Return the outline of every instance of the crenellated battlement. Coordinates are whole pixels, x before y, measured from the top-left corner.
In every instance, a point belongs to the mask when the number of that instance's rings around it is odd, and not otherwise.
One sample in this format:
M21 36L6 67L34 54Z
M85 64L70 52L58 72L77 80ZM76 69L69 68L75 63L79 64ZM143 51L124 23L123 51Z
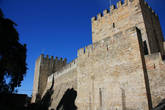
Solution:
M101 13L97 14L97 16L92 17L91 21L93 22L99 20L103 17L107 15L109 15L114 14L112 13L123 7L128 5L128 0L125 0L123 4L122 1L118 1L116 5L112 5L111 4L110 9L106 9L102 12L104 13Z
M145 2L144 0L143 5L146 6L155 17L158 17L157 13L150 7L146 1Z
M107 44L106 46L106 42L108 42L107 40L109 40L113 37L108 37L110 38L103 39L103 40L93 44L89 45L84 48L80 48L78 51L78 56L86 55L89 54L87 55L92 54L92 52L96 50L98 46L98 48L101 46L102 48L106 48L110 46L108 43ZM101 45L102 44L102 47Z
M50 64L51 65L56 64L65 65L67 63L67 59L65 58L66 59L55 57L55 58L52 56L47 56L49 55L44 56L44 54L41 54L40 58L41 56L41 63L44 64Z
M67 72L77 67L77 59L76 59L71 62L67 64L60 69L54 73L52 74L54 74L54 78L56 78L66 73L69 73ZM50 77L51 77L51 76L50 75Z
M129 28L125 30L121 31L117 33L112 36L105 38L99 41L87 46L84 48L80 48L78 51L78 56L88 55L88 56L93 53L93 52L98 50L99 48L103 49L107 51L109 51L109 48L114 44L118 42L121 42L124 38L125 40L125 36L131 36L137 33L136 27L133 27Z
M120 0L119 0L116 5L111 5L109 9L104 10L103 13L96 14L98 15L94 17L93 16L91 20L92 22L92 39L93 43L94 43L107 37L112 36L120 31L125 29L126 28L131 27L136 25L138 28L137 24L138 24L142 23L143 19L140 12L141 12L141 8L139 4L140 1L141 1L145 2L143 0L124 0L124 2L123 2ZM133 15L134 17L135 18L131 18ZM135 14L137 16L134 16ZM136 19L138 20L135 20Z
M108 37L108 38L102 40L93 44L89 45L84 48L80 48L78 51L78 56L87 55L88 53L88 55L92 53L93 51L97 49L97 47L100 48L98 47L106 48L110 46L110 44L108 44L108 42L111 38L112 40L112 37ZM106 42L107 42L107 43L106 44Z
M49 55L44 56L43 54L40 56L41 60L41 67L43 64L43 68L47 69L46 68L50 71L47 72L50 72L46 74L50 74L53 73L57 71L67 64L67 59L65 58L66 59L55 57L55 58L52 56L47 56Z
M142 0L134 0L130 1L128 0L124 0L124 4L121 0L119 0L116 5L111 5L109 9L104 10L103 13L96 14L98 15L91 18L91 20L92 22L100 20L106 16L107 15L112 15L114 13L115 15L115 12L119 11L117 10L122 11L118 9L126 7L130 4L134 4L132 3L139 1L143 4L147 6L155 16L159 16L153 11L155 10L152 10L152 9L148 4L146 1Z
M59 70L66 65L67 61L67 59L60 58L56 57L55 58L52 56L41 54L37 60L36 62L35 71L35 75L34 82L38 83L36 84L38 85L34 85L34 88L35 92L33 94L33 101L35 101L37 97L36 98L36 94L40 95L41 97L43 93L45 88L46 88L48 77L54 73L55 72Z
M78 50L77 54L77 58L68 64L66 59L45 55L42 54L36 61L32 100L34 102L45 96L50 89L50 87L53 91L51 95L52 103L49 109L56 109L60 108L63 109L62 102L70 87L75 90L73 98L71 92L68 93L71 97L79 110L93 109L100 110L114 109L119 110L127 109L132 110L149 110L156 106L165 96L165 62L164 58L165 52L165 44L159 20L157 15L147 3L143 0L118 0L117 5L112 5L101 13L97 14L97 17L92 17L92 44Z

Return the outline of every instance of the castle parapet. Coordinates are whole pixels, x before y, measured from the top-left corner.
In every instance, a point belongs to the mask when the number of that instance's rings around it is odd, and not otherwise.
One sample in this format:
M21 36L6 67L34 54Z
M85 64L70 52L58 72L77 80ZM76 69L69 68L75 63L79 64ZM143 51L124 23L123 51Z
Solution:
M91 21L93 22L98 20L105 16L105 15L110 14L111 14L115 11L116 11L122 7L127 6L127 5L132 3L138 0L131 0L133 1L125 0L124 1L124 3L121 2L123 1L118 1L116 5L112 5L111 4L110 9L107 9L102 12L104 13L100 13L96 16L98 17L92 17ZM159 16L154 12L155 11L151 9L151 8L146 1L142 0L139 0L142 4L147 6L148 8L149 9L150 9L152 13L156 16Z
M100 14L97 14L97 18L99 21L102 17L103 16L102 13L98 13Z
M55 72L59 70L61 68L66 65L67 61L66 57L65 59L61 58L60 59L57 57L54 58L53 56L47 56L49 55L44 56L42 53L40 57L41 57L41 64L46 66L46 67L50 69L48 70L52 70L50 72ZM48 73L50 74L52 73Z
M118 1L117 4L117 8L123 7L122 6L122 1Z
M110 8L111 12L115 9L115 5L111 5Z
M103 14L104 16L108 14L109 12L109 10L107 9L103 11Z
M116 6L115 5L111 5L110 8L111 9L107 9L102 12L104 13L100 13L96 16L98 17L92 17L91 21L94 22L92 21L96 21L100 19L105 16L105 15L110 14L114 11L122 7L123 6L125 6L128 2L129 1L125 0L126 2L125 1L123 5L122 1L117 2ZM117 6L117 8L115 7Z
M54 73L53 73L55 78L57 78L57 77L62 75L75 68L76 68L77 64L77 59L76 59L71 62L67 64ZM50 81L51 81L51 80L50 79Z
M85 55L91 56L89 55L91 54L99 48L104 49L107 51L109 51L108 47L109 49L113 43L118 42L123 40L125 36L130 36L128 37L133 36L135 35L133 34L138 34L136 33L140 31L135 27L132 27L125 30L121 31L120 31L112 36L110 36L99 41L87 46L84 48L80 48L78 51L78 57Z
M144 1L143 3L142 1L143 5L144 5L148 8L153 15L158 18L157 12L156 14L155 11L150 7L146 1Z

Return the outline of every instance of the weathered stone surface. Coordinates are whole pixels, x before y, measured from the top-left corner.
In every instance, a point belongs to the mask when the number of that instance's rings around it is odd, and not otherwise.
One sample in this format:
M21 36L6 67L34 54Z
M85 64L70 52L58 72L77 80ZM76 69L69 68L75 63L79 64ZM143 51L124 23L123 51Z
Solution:
M151 110L165 110L165 99L163 99L156 107Z
M145 56L147 69L148 73L150 86L151 92L151 94L153 106L154 107L163 99L165 98L165 62L163 61L162 60L161 55L160 53L156 53L151 55Z
M101 41L94 44L92 51L88 51L83 54L79 54L78 59L78 90L77 105L80 110L98 110L101 108L107 110L111 110L115 109L122 110L123 108L128 109L133 109L137 110L139 109L148 110L148 105L147 94L145 85L143 67L141 59L141 52L139 43L143 41L139 41L140 37L137 33L136 28L130 28L130 29L121 33L119 37L115 36L107 38ZM100 91L102 94L100 97ZM100 104L102 101L102 105Z
M46 57L43 55L42 55L37 59L35 67L35 74L34 78L33 91L32 98L31 102L35 102L36 98L36 97L41 98L41 96L42 96L47 84L47 80L49 76L50 75L55 72L62 68L62 67L66 65L66 59L63 60L62 58L60 59L59 60L56 56L55 60L52 55L50 59L48 55Z
M77 92L76 105L78 108L78 110L148 110L156 106L159 102L165 98L165 62L163 59L165 54L164 52L165 44L158 17L152 9L148 5L144 0L125 0L124 5L119 1L116 9L115 6L111 6L110 12L104 9L103 14L99 14L91 19L92 23L92 39L93 43L87 47L79 49L77 54L77 58L72 62L66 65L66 60L59 60L55 59L56 64L51 62L54 61L42 56L36 61L34 87L32 101L35 102L36 94L40 94L42 98L43 96L52 84L52 80L54 76L54 92L52 96L52 103L50 109L52 108L56 109L68 88L74 88Z

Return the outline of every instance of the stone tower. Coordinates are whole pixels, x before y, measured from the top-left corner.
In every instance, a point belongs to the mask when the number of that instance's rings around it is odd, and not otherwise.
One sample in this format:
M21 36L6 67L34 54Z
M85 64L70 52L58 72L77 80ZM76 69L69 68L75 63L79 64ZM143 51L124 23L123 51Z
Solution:
M50 59L48 55L45 58L43 54L36 60L36 61L35 68L34 78L33 87L33 91L31 103L32 101L33 103L38 100L35 98L38 98L40 99L41 98L43 93L44 93L44 91L46 88L48 77L49 76L54 73L60 69L64 66L65 66L67 61L66 60L66 59L63 60L62 58L60 59L59 60L57 56L54 60L53 56L52 55Z
M160 25L158 16L144 0L124 0L124 2L123 4L120 0L117 4L117 5L116 9L114 5L113 5L109 8L111 9L110 12L108 10L104 10L103 14L98 14L97 17L93 17L92 20L92 37L93 43L94 43L107 37L113 36L115 34L130 27L135 26L140 30L141 30L142 35L142 39L145 44L146 42L146 48L148 49L148 53L151 54L160 51L162 55L164 55L163 44L163 40L164 42L162 31Z
M149 110L156 106L161 100L165 98L165 51L165 44L158 16L144 0L124 0L124 2L118 1L117 6L111 5L110 10L104 10L103 14L99 14L91 19L92 25L92 44L78 50L76 59L66 65L66 60L60 60L47 57L45 58L42 54L36 62L32 101L34 102L37 94L42 97L45 91L49 88L52 83L52 79L54 79L55 84L53 88L52 102L50 108L56 109L60 104L62 108L66 102L61 101L67 90L75 90L77 93L70 96L71 97L76 97L76 101L71 103L76 105L79 110ZM75 101L73 100L66 99L69 101Z
M112 5L109 10L104 10L102 14L98 14L97 17L92 17L92 40L93 44L79 50L78 53L78 73L77 77L78 81L77 90L78 92L77 103L79 110L131 110L129 109L138 110L148 110L155 106L161 98L158 98L158 94L160 95L153 86L156 84L154 73L158 75L156 76L163 76L163 69L157 71L159 73L155 73L156 70L149 70L151 69L150 65L157 65L157 69L160 67L159 63L164 65L164 40L160 25L158 16L144 0L124 0L123 4L120 0L116 6ZM160 86L163 81L159 82ZM154 61L158 63L152 62Z

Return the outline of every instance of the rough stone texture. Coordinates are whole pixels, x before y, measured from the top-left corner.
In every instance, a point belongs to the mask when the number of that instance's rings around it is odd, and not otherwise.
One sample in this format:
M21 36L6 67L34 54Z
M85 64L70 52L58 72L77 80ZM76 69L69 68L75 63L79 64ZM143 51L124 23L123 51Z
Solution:
M144 74L141 55L141 51L139 43L142 44L142 41L140 41L140 37L137 33L136 28L131 28L121 32L116 36L110 37L96 43L92 45L94 46L87 47L85 53L83 53L83 49L79 50L78 55L78 92L77 103L79 110L112 110L116 109L121 110L126 109L130 110L134 109L137 110L139 109L148 110L148 104L146 87L144 79ZM99 95L101 89L102 95Z
M50 76L49 77L47 85L47 89L45 90L49 89L52 84L52 79L54 75L54 86L53 91L54 89L54 94L52 95L52 99L53 101L50 108L56 108L62 98L64 94L67 90L69 88L74 88L74 90L77 90L77 65L76 60L71 63L67 65L59 71L55 73Z
M48 55L45 58L44 55L42 55L37 59L36 63L35 68L35 75L34 80L33 91L32 98L31 102L35 102L36 98L36 96L40 97L42 96L47 84L47 82L48 76L62 68L62 67L66 65L66 59L63 60L62 58L60 59L59 60L56 56L55 60L52 55L50 59Z
M148 36L147 38L148 38L147 42L149 43L148 47L150 47L150 52L153 53L158 52L160 51L162 55L164 55L164 51L163 44L164 40L162 32L160 25L159 19L158 16L151 8L146 2L141 2L141 6L144 20L145 28L146 26L146 32Z
M92 18L92 38L93 44L86 47L78 50L78 57L72 62L66 65L66 60L57 60L59 59L52 60L47 57L40 56L36 63L35 74L34 81L32 102L36 101L36 94L43 96L52 84L52 80L54 76L54 92L52 96L52 103L50 109L52 108L56 109L56 108L59 103L65 92L69 88L74 88L77 92L76 105L78 108L78 110L148 110L157 105L161 100L165 98L165 62L163 59L165 54L164 52L165 44L158 17L154 12L148 5L144 0L125 0L123 5L120 0L117 4L117 8L111 5L111 11L105 10L103 11L103 15L98 14L97 18L95 17Z
M132 0L132 2L128 2L128 0L125 0L124 4L121 5L121 4L120 0L117 4L117 8L114 8L113 5L110 12L109 12L105 10L103 13L104 14L98 14L97 17L93 17L92 20L92 41L95 42L96 42L104 38L112 36L120 31L121 31L134 26L138 27L141 31L142 35L142 39L147 42L147 45L149 53L154 53L160 51L162 55L164 55L163 42L164 41L163 36L160 25L159 19L158 17L153 10L149 7L147 3L142 0Z
M40 57L36 60L35 69L34 79L33 84L34 82L33 86L33 90L31 102L34 103L36 99L36 97L38 93L38 89L39 79L40 69L40 65L41 57Z
M134 26L138 27L141 31L144 38L146 36L145 28L143 17L141 12L141 8L139 4L135 3L139 0L135 0L137 1L132 3L130 2L126 2L122 5L121 6L121 2L118 2L117 8L111 9L109 13L104 13L103 15L99 14L97 16L95 19L93 17L92 22L92 41L95 42L96 42L104 38L112 36L117 33L121 31L129 28Z
M151 55L145 56L145 57L147 68L149 79L150 84L151 92L153 106L154 108L157 104L158 105L159 102L165 98L165 62L163 61L162 60L161 55L160 53L156 53Z

